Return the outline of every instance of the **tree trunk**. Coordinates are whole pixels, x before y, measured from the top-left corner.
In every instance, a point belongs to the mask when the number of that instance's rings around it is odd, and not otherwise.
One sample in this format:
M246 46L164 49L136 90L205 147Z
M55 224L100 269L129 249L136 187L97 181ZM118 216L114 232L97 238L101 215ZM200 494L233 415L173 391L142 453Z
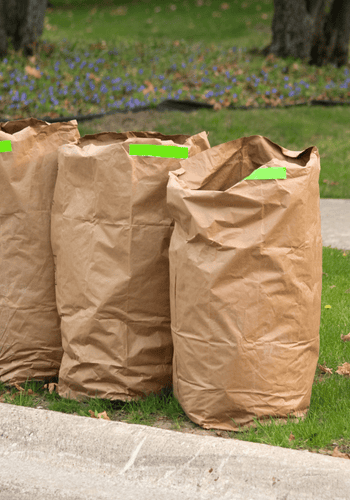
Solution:
M350 32L350 0L274 0L274 15L272 25L273 38L271 44L263 50L265 54L270 53L283 58L289 57L298 58L319 66L329 63L336 64L338 67L348 63L348 55Z
M320 13L318 17L310 55L311 55L310 64L321 66L331 62L339 67L348 63L348 56L350 32L350 0L334 0L328 15L326 16L324 12Z
M38 38L42 35L43 30L45 13L47 6L47 0L0 0L0 57L4 57L7 53L8 43L8 38L11 38L15 51L22 49L25 56L33 55Z

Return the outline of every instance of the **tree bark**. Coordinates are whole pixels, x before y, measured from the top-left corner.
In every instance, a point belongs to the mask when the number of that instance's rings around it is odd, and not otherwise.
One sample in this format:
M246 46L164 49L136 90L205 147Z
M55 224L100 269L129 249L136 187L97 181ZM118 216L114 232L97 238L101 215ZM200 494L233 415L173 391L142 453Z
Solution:
M0 0L0 57L4 57L7 53L8 45L8 38L10 38L16 51L23 49L24 56L33 55L38 39L43 34L44 19L47 6L47 0Z
M327 17L324 12L319 14L317 21L310 55L311 55L310 63L316 65L321 66L331 62L339 67L348 63L348 56L350 32L350 0L334 0Z
M274 15L272 25L273 38L271 44L263 50L265 54L270 53L283 58L289 57L298 58L319 66L330 63L340 66L347 64L350 33L350 0L274 0Z

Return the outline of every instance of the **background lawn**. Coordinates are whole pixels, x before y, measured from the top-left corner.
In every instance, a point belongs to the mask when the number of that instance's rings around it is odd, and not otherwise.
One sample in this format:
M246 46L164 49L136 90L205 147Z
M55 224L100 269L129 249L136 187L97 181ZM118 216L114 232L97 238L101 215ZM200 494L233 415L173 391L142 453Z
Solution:
M167 2L144 0L136 2L106 1L98 8L94 0L51 0L55 7L47 11L44 33L34 56L26 59L10 50L8 55L0 64L0 117L12 119L31 116L39 118L77 115L121 110L125 111L96 120L78 122L81 135L103 131L154 130L168 134L183 133L194 134L206 129L212 146L244 136L260 134L289 149L300 150L316 144L321 156L320 194L325 198L350 198L349 139L349 106L315 107L307 106L312 100L331 99L344 102L349 100L349 68L315 68L298 61L262 57L254 49L270 42L273 0L234 0L226 2L213 0L174 0ZM239 434L218 432L224 436L293 448L316 450L326 454L336 446L343 452L350 453L350 378L336 373L337 367L350 360L350 343L340 339L350 331L350 252L323 248L323 281L319 363L333 371L327 374L317 368L309 413L304 421L277 425L273 422ZM83 403L60 398L54 390L50 395L40 382L32 382L25 391L20 388L8 390L0 383L0 401L89 416L105 412L108 418L201 433L210 433L191 423L169 390L160 397L152 395L143 401L127 403L90 399ZM215 110L201 109L190 113L172 112L160 113L148 108L134 114L133 109L156 105L167 98L215 103ZM250 110L232 109L228 106L251 106ZM297 107L283 108L284 104L305 104ZM271 109L256 109L264 105Z

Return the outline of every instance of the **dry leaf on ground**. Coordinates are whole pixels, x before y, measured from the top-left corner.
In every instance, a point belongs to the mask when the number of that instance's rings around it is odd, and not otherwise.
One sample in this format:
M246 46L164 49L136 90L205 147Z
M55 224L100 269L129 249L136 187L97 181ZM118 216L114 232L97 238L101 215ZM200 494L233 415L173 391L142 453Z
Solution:
M333 373L332 369L328 368L324 365L322 365L318 364L319 369L324 373L326 373L333 374Z
M350 376L350 363L344 362L343 365L337 367L339 368L335 372L341 375Z
M335 448L331 456L334 457L349 459L350 459L350 454L346 453L343 453L339 451L338 447L335 447Z
M44 387L46 389L48 389L50 394L55 391L56 387L58 387L58 384L56 383L47 383L49 384L45 384Z
M346 335L341 335L341 340L344 341L350 341L350 332Z
M97 83L101 81L101 78L100 78L94 74L92 73L91 72L88 76L89 79L94 79Z
M33 76L36 78L41 78L41 74L40 71L35 68L32 67L28 65L25 67L25 71L28 75Z
M95 413L91 410L89 410L89 412L92 418L104 419L105 420L110 420L110 419L107 414L106 411L99 413L98 414L96 417Z

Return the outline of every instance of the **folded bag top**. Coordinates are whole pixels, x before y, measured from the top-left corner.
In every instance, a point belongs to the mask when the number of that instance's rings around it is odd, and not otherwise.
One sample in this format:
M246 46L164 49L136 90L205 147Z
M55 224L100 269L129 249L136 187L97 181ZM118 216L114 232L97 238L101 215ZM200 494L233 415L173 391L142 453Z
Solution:
M304 415L309 405L313 380L318 358L322 279L322 245L319 200L319 184L320 160L317 148L312 147L300 152L289 151L260 136L250 136L219 145L181 162L181 168L168 174L167 201L169 210L175 221L169 250L170 272L171 326L174 347L173 380L175 395L189 417L202 427L235 430L240 425L252 425L254 416L262 419L269 416L284 417L289 414ZM286 169L286 179L246 179L259 168Z

